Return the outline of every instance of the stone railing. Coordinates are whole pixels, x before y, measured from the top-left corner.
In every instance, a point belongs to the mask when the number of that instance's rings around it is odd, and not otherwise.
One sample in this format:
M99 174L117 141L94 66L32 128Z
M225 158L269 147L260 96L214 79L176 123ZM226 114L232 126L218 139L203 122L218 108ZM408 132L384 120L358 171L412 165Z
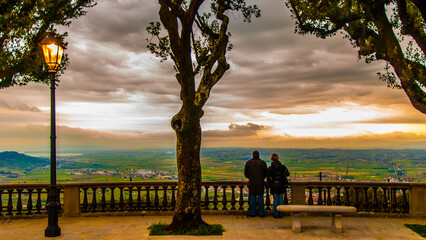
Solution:
M376 182L335 182L331 181L301 182L296 181L289 184L284 197L284 204L331 205L338 205L355 206L359 212L402 213L426 216L426 183L398 183ZM59 183L57 187L60 191L61 211L64 216L77 216L81 215L117 213L127 214L131 212L161 212L173 211L176 203L177 181L162 181L154 182L109 182L87 183ZM48 191L48 184L9 184L0 186L0 217L34 215L42 215L47 213L45 207ZM204 211L229 213L247 210L249 201L247 181L207 181L202 183L202 199L201 206ZM265 206L266 210L272 209L272 200L266 185L265 198Z

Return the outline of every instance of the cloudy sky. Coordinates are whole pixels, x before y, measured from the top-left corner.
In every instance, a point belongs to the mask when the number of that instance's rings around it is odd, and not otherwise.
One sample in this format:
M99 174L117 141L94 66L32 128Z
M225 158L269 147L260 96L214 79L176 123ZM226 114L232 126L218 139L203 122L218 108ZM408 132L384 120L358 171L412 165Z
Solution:
M342 35L324 40L309 36L295 35L293 21L282 0L256 1L262 12L262 18L254 19L251 24L243 23L241 14L230 14L233 50L227 54L231 68L214 88L205 108L205 114L202 121L204 147L222 147L343 148L426 148L426 116L413 108L402 90L389 89L375 74L383 69L384 63L367 64L357 59L356 51ZM156 0L102 0L83 17L61 30L69 32L67 53L70 59L70 64L57 89L58 150L63 151L91 149L140 149L148 147L174 147L175 138L170 126L170 119L180 109L179 86L175 79L172 61L160 63L159 59L149 53L146 48L146 27L150 21L157 21L159 6ZM49 147L50 92L48 86L40 84L0 90L0 150L35 151L47 151Z

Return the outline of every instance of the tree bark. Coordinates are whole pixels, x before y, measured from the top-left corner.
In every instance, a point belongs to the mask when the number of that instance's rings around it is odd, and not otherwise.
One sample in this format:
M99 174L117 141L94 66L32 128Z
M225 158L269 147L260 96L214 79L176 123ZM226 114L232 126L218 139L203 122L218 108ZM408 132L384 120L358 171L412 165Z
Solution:
M166 229L176 233L182 233L198 229L200 225L208 225L201 219L201 169L200 158L201 136L201 131L200 120L202 111L198 108L190 105L183 105L179 113L174 116L171 122L172 127L175 131L177 140L176 150L178 174L178 189L176 205L172 223Z

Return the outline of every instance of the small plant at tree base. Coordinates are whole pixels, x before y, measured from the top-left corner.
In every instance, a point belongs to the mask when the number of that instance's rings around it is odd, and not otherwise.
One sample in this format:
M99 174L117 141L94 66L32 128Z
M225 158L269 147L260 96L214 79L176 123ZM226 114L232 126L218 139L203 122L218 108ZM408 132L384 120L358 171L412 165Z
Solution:
M188 232L184 232L180 234L171 232L166 230L168 224L162 223L155 223L148 227L149 231L149 235L153 236L154 235L222 235L225 230L222 225L218 224L206 225L199 225L198 229L193 230Z
M426 238L426 225L414 224L405 224L405 226L417 233L424 238Z

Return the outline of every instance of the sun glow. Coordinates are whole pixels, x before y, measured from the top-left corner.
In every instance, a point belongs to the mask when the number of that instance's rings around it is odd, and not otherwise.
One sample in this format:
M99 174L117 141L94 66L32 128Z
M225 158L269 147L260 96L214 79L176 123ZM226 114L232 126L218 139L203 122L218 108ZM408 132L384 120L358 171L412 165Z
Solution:
M376 133L380 134L403 130L410 127L397 124L377 123L373 123L374 120L393 116L393 112L388 110L367 106L361 106L353 104L346 104L346 106L332 107L312 113L300 114L278 114L265 111L261 113L262 119L252 123L264 125L272 126L270 134L277 135L289 135L297 137L337 137ZM420 126L416 128L412 126L411 129L421 129L425 127Z

